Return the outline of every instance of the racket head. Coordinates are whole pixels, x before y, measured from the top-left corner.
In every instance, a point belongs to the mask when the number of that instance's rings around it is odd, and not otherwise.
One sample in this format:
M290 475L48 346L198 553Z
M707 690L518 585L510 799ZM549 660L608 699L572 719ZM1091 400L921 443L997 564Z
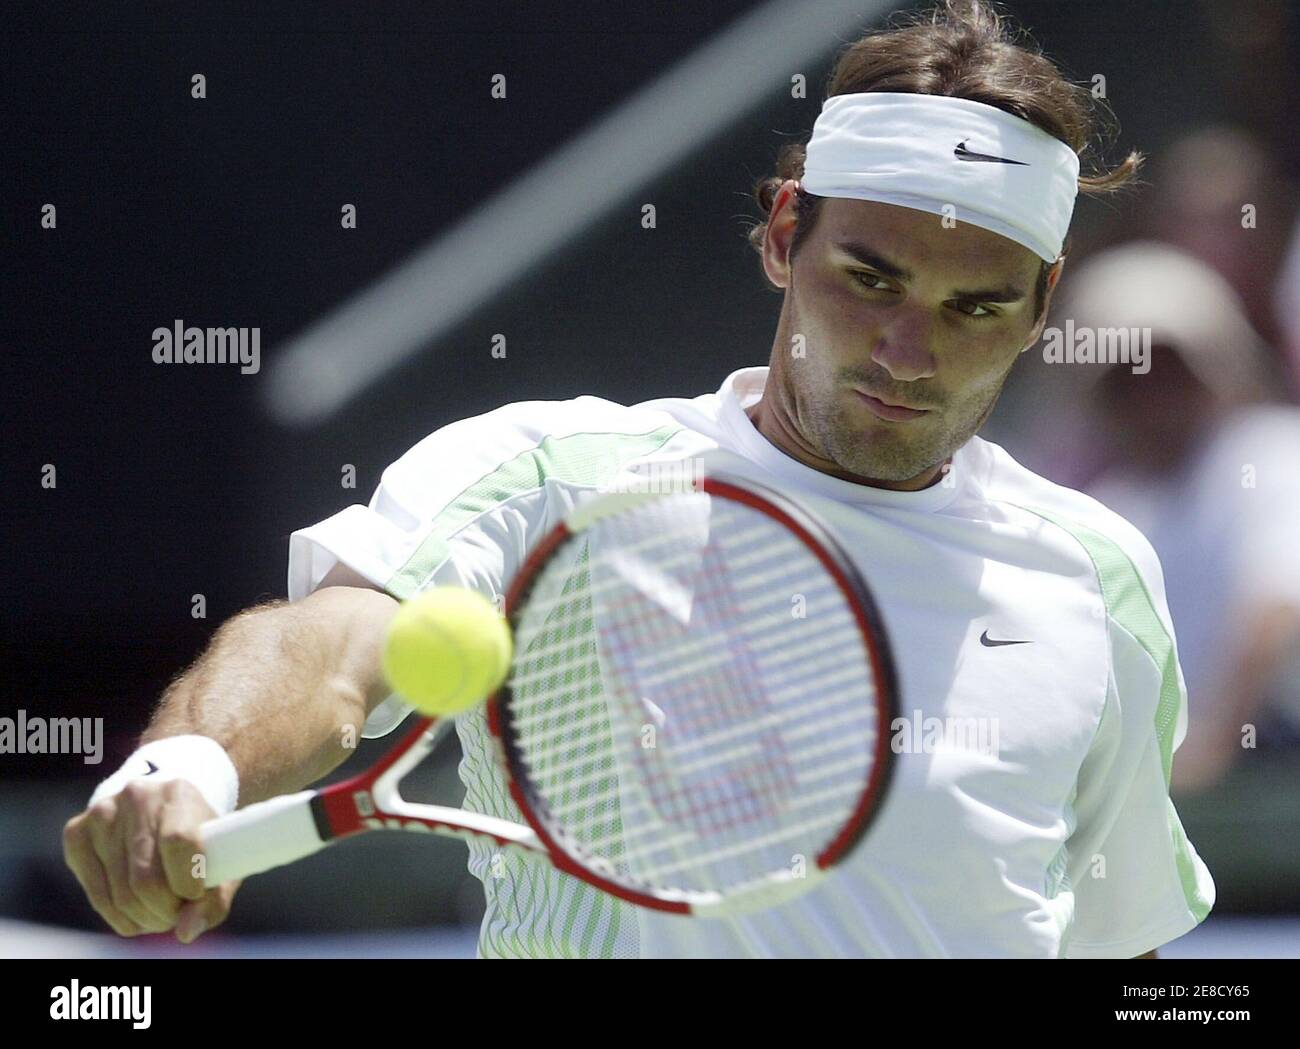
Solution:
M489 704L489 725L498 741L515 801L558 867L635 904L676 913L729 914L763 907L808 890L862 840L886 797L893 767L888 728L897 714L897 677L883 623L866 582L824 524L783 495L747 479L713 474L680 491L595 496L544 537L514 578L504 606L515 635L516 657L510 676ZM801 619L791 608L801 582L814 611Z

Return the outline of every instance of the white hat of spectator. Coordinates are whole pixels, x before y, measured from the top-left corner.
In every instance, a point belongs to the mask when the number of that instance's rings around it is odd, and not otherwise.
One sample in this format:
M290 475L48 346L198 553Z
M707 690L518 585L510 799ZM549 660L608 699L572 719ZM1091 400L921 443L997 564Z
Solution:
M1261 397L1268 364L1267 348L1248 319L1240 297L1219 273L1187 252L1157 241L1134 241L1101 252L1085 260L1072 275L1067 270L1054 316L1057 326L1072 318L1076 331L1082 327L1150 329L1152 346L1166 345L1177 351L1198 381L1224 400L1247 400ZM1098 377L1106 368L1100 365L1093 374Z

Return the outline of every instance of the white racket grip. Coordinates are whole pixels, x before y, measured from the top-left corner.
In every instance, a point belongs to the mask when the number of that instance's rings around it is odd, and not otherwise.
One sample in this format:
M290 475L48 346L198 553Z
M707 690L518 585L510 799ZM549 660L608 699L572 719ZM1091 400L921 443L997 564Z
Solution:
M228 815L205 822L199 830L206 864L205 884L214 887L232 879L241 879L294 861L319 851L327 843L321 839L310 805L316 791L307 790L255 803Z

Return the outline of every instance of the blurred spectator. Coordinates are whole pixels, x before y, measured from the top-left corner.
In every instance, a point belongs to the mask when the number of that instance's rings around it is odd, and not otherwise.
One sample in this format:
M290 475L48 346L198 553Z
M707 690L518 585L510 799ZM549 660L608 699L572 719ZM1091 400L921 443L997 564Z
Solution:
M1300 218L1298 218L1291 236L1290 245L1279 276L1274 297L1274 313L1279 328L1281 345L1289 371L1292 391L1300 392Z
M1203 50L1192 60L1197 71L1193 78L1204 92L1199 99L1201 111L1228 114L1267 144L1272 155L1287 164L1292 174L1300 174L1300 144L1296 116L1300 109L1300 82L1296 58L1300 46L1300 6L1286 0L1199 0L1197 14L1210 35Z
M1209 127L1179 138L1155 160L1151 188L1144 200L1151 206L1144 224L1148 235L1186 250L1221 274L1242 298L1247 318L1271 347L1283 345L1272 298L1296 210L1297 191L1262 142L1243 130L1230 127ZM1280 362L1274 363L1279 376L1284 372ZM1287 395L1297 392L1288 382Z
M1106 465L1088 490L1143 531L1160 556L1189 698L1189 731L1173 765L1175 792L1211 787L1250 746L1282 747L1300 744L1300 672L1294 659L1300 640L1300 408L1265 401L1269 371L1266 348L1247 320L1239 299L1221 276L1193 257L1165 244L1137 242L1103 252L1084 263L1062 286L1062 316L1073 320L1075 327L1150 329L1150 371L1139 375L1129 364L1076 365L1094 372L1089 398L1096 441Z

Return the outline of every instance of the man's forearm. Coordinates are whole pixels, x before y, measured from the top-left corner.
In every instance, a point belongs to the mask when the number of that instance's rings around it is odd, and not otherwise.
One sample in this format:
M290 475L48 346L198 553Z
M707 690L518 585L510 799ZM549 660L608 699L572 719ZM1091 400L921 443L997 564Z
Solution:
M389 619L399 606L391 597L373 590L350 587L325 587L301 601L258 606L232 618L220 627L203 656L169 687L142 741L189 733L212 737L226 749L240 774L240 806L305 787L334 769L351 754L367 713L387 695L380 670L380 654Z

